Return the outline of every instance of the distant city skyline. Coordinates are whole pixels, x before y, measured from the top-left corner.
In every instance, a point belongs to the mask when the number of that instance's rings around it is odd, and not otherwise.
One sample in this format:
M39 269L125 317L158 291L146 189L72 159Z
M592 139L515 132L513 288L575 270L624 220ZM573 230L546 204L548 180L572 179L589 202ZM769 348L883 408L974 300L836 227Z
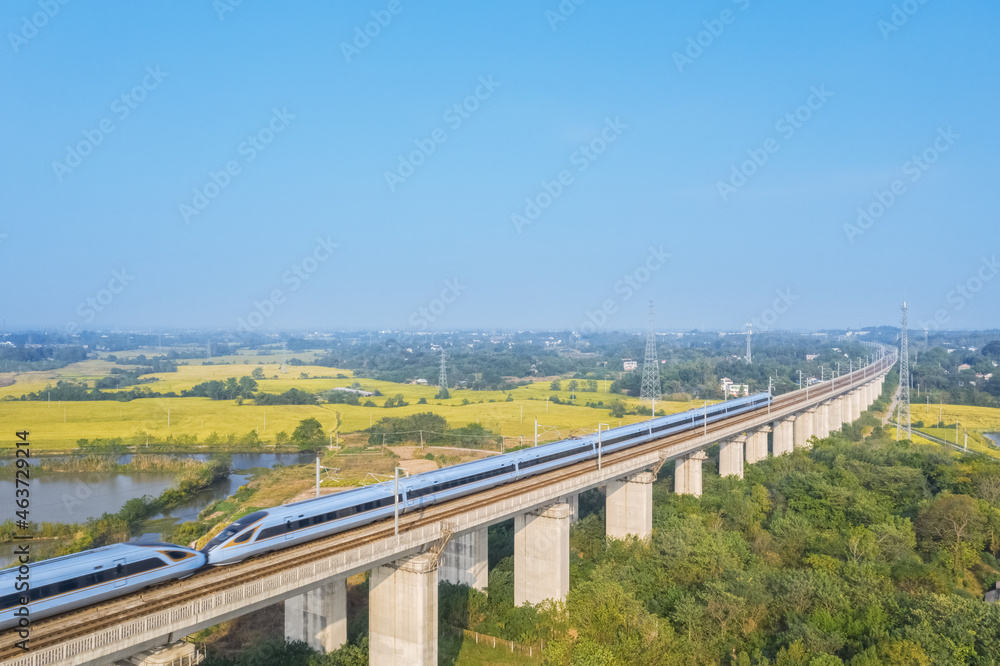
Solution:
M908 300L911 330L996 329L1000 301L995 202L1000 46L995 39L1000 7L982 0L954 5L916 2L908 13L889 0L778 6L746 0L676 6L650 2L432 5L381 0L350 5L206 2L191 6L17 2L0 5L3 149L0 153L0 310L8 329L199 328L265 332L295 330L644 330L648 300L655 300L661 330L806 330L898 326L901 302Z

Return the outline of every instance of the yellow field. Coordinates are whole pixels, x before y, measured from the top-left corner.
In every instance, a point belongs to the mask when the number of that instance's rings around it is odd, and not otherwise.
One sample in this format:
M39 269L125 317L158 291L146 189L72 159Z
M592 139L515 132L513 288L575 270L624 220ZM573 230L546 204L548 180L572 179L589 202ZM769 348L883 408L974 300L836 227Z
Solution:
M476 403L465 405L448 404L410 405L391 409L341 405L299 406L294 405L261 407L248 404L237 406L235 401L213 401L203 398L137 399L130 402L0 402L0 432L7 432L12 446L14 431L28 429L36 449L72 449L79 438L103 438L127 436L141 431L162 439L170 434L196 434L201 441L213 431L223 435L230 433L244 434L256 428L262 439L272 440L278 431L292 432L301 419L316 417L330 433L336 425L336 411L342 415L342 433L360 430L386 416L402 416L429 410L444 417L453 427L479 422L489 429L509 437L523 436L526 442L533 437L535 417L542 425L556 427L559 432L548 432L539 438L551 440L595 431L599 422L614 426L644 420L645 416L628 416L621 420L611 419L608 410L564 405L550 405L547 414L544 401ZM689 403L663 403L660 407L671 413L690 408Z
M37 448L65 450L75 447L77 439L124 437L141 431L160 439L172 434L197 435L202 442L211 432L244 434L256 429L263 440L272 441L278 431L292 432L301 419L315 416L329 433L335 428L337 411L342 415L341 433L358 431L386 416L403 416L428 410L445 417L453 427L478 422L503 436L533 438L535 421L555 429L540 428L540 439L551 440L595 431L599 422L614 425L639 421L647 417L629 416L620 421L611 419L608 408L589 408L581 405L588 401L609 403L620 396L604 393L576 392L576 405L557 405L547 401L552 395L568 402L569 390L550 391L550 381L538 382L509 391L514 401L507 402L508 392L453 390L449 400L435 400L438 388L353 378L351 371L319 366L285 366L273 362L260 365L268 379L259 381L260 390L277 394L294 387L313 393L357 382L366 390L380 390L385 396L370 398L378 408L326 403L319 406L259 406L198 398L156 398L122 402L0 402L0 433L28 429ZM0 389L0 395L20 396L62 379L91 382L107 375L114 364L103 360L88 360L53 371L2 375L16 382ZM227 365L183 365L176 372L152 375L160 380L146 385L156 392L182 391L204 381L249 375L257 365L239 363ZM672 413L703 405L699 402L658 402L657 408ZM386 398L400 393L410 405L388 409L381 407ZM630 406L639 406L638 400L624 398ZM416 404L423 397L429 404Z
M968 450L985 453L1000 458L1000 452L982 433L1000 432L1000 409L995 408L955 405L923 404L916 403L911 405L911 418L913 422L922 421L929 427L914 428L914 432L923 432L954 444L956 433L954 428L934 428L940 418L945 424L959 423L957 446L965 446L965 432L969 433ZM895 432L895 426L889 425L889 432Z

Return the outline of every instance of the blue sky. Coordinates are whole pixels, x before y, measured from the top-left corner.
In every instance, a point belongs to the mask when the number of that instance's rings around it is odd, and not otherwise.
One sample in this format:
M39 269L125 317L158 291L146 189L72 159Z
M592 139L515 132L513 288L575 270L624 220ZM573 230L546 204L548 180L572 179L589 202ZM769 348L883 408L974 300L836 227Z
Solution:
M991 2L885 1L627 3L585 2L265 2L99 3L12 0L0 6L0 127L0 312L11 326L309 329L642 328L651 298L662 329L763 327L810 328L894 323L905 295L915 327L998 327L996 176L1000 7Z

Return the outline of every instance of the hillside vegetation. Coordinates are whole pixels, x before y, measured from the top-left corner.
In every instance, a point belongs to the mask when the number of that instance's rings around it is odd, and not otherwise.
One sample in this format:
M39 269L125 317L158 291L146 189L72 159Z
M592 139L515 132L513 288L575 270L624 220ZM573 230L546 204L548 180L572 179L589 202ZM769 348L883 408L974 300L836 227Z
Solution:
M603 509L583 519L572 533L571 590L566 605L540 608L514 608L511 599L512 563L506 558L491 572L489 597L464 589L443 613L479 631L526 642L547 639L547 664L718 664L759 665L994 664L1000 662L1000 608L981 601L982 592L1000 578L1000 463L984 457L962 458L888 440L878 429L861 445L838 435L805 450L749 466L744 480L706 476L706 493L699 499L671 494L672 479L664 476L655 486L654 532L650 544L605 542Z

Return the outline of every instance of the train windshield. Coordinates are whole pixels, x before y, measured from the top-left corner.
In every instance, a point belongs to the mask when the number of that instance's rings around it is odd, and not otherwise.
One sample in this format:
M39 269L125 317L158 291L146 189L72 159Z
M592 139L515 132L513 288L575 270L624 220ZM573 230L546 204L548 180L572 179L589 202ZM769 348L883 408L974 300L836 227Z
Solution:
M248 514L231 524L210 541L201 551L206 552L221 545L246 528L257 522L267 515L267 511L259 511Z

